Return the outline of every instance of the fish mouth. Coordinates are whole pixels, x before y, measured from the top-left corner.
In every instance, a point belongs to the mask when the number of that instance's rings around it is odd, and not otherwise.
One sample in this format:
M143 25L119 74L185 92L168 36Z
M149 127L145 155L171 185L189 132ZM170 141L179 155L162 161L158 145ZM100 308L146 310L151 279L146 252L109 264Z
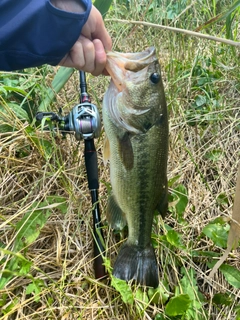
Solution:
M138 82L144 80L146 72L143 71L153 62L157 60L155 47L148 47L145 51L136 53L126 53L112 52L107 52L107 58L106 69L108 73L109 73L111 77L113 82L120 92L125 88L125 82L128 77L132 74L134 74L134 79L138 78Z

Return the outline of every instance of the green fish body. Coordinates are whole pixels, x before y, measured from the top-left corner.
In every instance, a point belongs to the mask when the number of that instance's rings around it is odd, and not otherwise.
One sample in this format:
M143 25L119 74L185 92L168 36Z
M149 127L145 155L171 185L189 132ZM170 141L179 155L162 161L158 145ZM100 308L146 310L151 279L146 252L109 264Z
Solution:
M154 250L151 243L151 235L154 212L156 210L165 217L167 209L167 168L168 146L168 119L166 102L159 64L154 48L150 48L143 52L126 54L114 52L109 52L106 68L112 79L103 101L103 118L106 137L104 149L104 161L110 160L110 176L112 188L112 194L109 198L107 209L107 217L112 228L120 230L128 224L128 238L121 248L114 265L113 275L127 281L133 279L139 284L154 287L158 287L158 266Z

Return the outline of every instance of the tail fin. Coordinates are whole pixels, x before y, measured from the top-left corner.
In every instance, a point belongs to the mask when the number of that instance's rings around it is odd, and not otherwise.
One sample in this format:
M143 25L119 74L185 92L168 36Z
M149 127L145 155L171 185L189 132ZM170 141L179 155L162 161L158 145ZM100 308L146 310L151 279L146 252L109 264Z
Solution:
M126 242L121 248L114 265L113 274L116 277L128 281L133 279L139 284L147 286L156 288L159 284L158 273L158 266L154 250L150 244L148 247L144 248L135 245L131 245Z

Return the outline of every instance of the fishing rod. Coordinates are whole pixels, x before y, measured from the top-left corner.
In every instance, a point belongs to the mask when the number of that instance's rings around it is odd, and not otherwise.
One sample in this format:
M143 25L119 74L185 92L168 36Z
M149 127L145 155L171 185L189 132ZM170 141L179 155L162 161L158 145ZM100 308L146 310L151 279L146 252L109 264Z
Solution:
M97 152L94 143L94 138L98 138L100 136L101 128L101 123L99 113L97 107L91 103L91 99L87 92L87 88L85 72L79 70L80 90L80 103L73 108L67 116L62 116L61 111L57 114L53 112L38 112L36 116L36 120L41 122L44 118L56 124L54 130L58 130L64 134L69 133L74 133L77 141L84 139L84 153L86 172L87 174L88 186L91 196L92 204L93 226L94 248L94 264L95 278L98 279L107 275L103 263L103 255L105 250L103 242L104 242L104 238L102 229L101 218L98 195L99 186L98 173Z
M85 73L82 71L79 72L80 80L80 90L81 94L80 99L80 103L83 107L85 103L89 109L94 112L86 117L84 124L86 125L86 133L93 131L93 128L96 128L94 136L88 136L84 139L85 145L84 156L85 154L85 163L88 181L88 186L91 194L92 204L93 225L94 239L94 264L95 276L97 279L106 276L105 268L103 265L103 260L102 255L104 251L103 240L104 239L103 235L100 212L98 196L99 183L98 178L98 170L97 155L94 143L94 138L99 137L100 133L101 126L100 117L97 109L95 105L91 104L91 100L87 92L87 87Z

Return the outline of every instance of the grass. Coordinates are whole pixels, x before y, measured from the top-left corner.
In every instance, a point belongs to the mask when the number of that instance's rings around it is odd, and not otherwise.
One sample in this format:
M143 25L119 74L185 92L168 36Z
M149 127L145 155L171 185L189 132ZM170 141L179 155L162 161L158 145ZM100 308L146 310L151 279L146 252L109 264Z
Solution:
M207 277L213 265L224 252L232 209L239 161L239 100L240 96L239 59L239 49L217 43L147 27L110 21L114 18L144 20L194 30L231 5L228 1L180 2L178 6L166 1L158 2L150 1L148 6L132 0L128 8L117 1L108 14L106 25L113 38L115 50L126 52L142 51L147 46L154 45L158 49L169 109L170 136L168 173L170 196L169 214L164 222L156 216L153 228L153 241L159 261L160 271L160 286L156 291L128 286L124 283L113 278L98 281L94 279L92 248L92 222L90 200L85 173L83 153L83 143L78 143L72 135L64 139L59 135L53 136L35 129L32 123L37 108L46 95L46 89L53 79L56 69L46 66L17 73L1 73L0 146L0 235L2 283L6 282L0 291L0 319L153 319L240 319L239 289L240 285L239 273L240 263L239 249L233 251L212 280ZM96 142L100 174L100 200L107 248L106 261L108 265L116 257L120 244L119 238L109 230L105 217L109 171L103 164L102 151L104 132ZM78 101L78 74L74 73L63 89L57 94L51 110L57 111L60 106L66 114ZM103 95L107 88L109 79L102 77L96 78L88 76L89 93L100 111ZM206 33L225 38L226 26L225 19L207 27ZM238 8L231 22L232 40L240 41L238 21L240 13Z

